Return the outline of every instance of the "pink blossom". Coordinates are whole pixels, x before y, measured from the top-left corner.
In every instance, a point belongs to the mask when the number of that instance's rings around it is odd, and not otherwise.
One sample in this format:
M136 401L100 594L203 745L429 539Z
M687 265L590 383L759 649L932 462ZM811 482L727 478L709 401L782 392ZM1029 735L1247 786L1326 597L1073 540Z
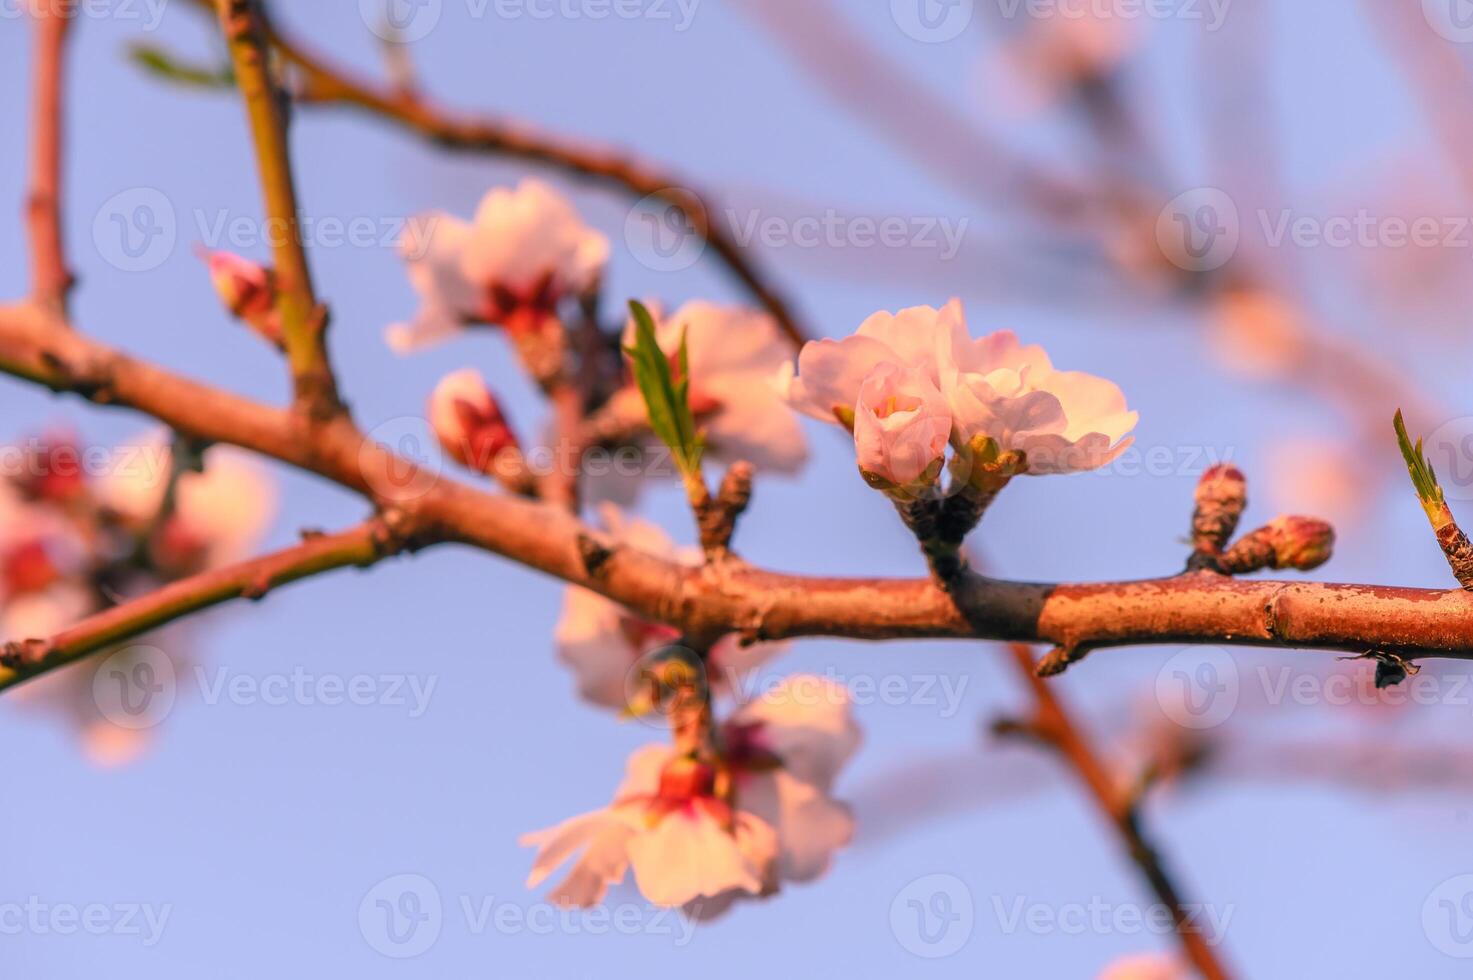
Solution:
M1112 460L1129 445L1126 439L1138 416L1127 409L1123 394L1114 383L1085 373L1057 371L1041 347L1021 345L1011 331L999 331L977 340L969 338L961 303L953 298L944 308L914 307L895 315L880 312L867 319L853 337L807 343L799 354L797 373L789 366L776 377L778 390L796 410L853 428L862 469L890 483L914 482L943 454L935 436L945 422L948 441L959 450L969 449L977 438L992 439L1000 450L1026 453L1028 473L1060 473L1097 468Z
M966 327L960 300L953 299L940 309L922 306L908 308L896 314L880 311L865 319L854 335L838 340L824 339L807 343L799 353L796 376L790 363L779 370L777 388L794 409L819 419L852 427L862 384L874 369L889 364L915 370L934 386L940 386L942 360L966 340Z
M854 438L859 467L869 480L893 487L907 487L934 482L952 430L951 411L944 398L921 369L903 367L890 363L881 365L868 374L861 385L854 416Z
M849 716L850 698L842 685L816 677L794 677L739 711L720 730L721 761L733 778L730 799L717 796L715 769L664 746L645 746L630 757L627 774L610 806L523 838L522 844L539 847L528 886L535 887L577 853L569 875L550 894L560 904L592 905L632 866L639 889L655 905L682 906L693 918L712 918L740 899L772 895L783 881L812 881L828 868L834 852L851 840L854 824L847 808L827 795L835 776L857 747L860 733Z
M525 179L514 189L494 188L484 196L470 224L442 212L424 215L410 223L401 250L407 262L411 283L421 299L421 308L412 323L392 325L387 335L391 347L402 352L443 339L470 323L493 323L514 327L529 312L552 310L564 298L580 296L595 288L609 257L608 239L584 225L568 201L541 180Z
M211 282L222 302L231 314L248 325L261 336L279 348L283 347L284 341L277 305L277 285L274 270L226 251L210 251L202 249L199 254L207 263Z
M957 348L943 370L942 386L954 416L952 443L961 449L979 438L994 440L1000 449L1025 453L1028 474L1065 473L1099 468L1116 458L1131 444L1126 436L1135 425L1139 414L1127 410L1125 396L1113 382L1086 373L1055 371L1046 352L1038 345L1022 346L1011 331L999 331L979 340L965 342Z
M525 835L520 843L539 849L526 885L533 889L570 858L574 859L569 875L548 894L550 899L563 906L590 906L601 901L609 885L621 882L632 867L638 888L649 901L663 907L678 907L734 892L761 894L771 889L777 854L777 834L769 824L751 814L733 810L714 794L715 773L707 765L674 756L671 749L652 745L636 752L629 761L626 777L610 806L571 819L549 829Z
M471 367L449 374L439 382L429 399L428 408L429 421L439 443L450 456L463 465L482 472L493 473L497 456L504 450L517 447L518 442L505 418L499 405L478 371Z
M660 624L650 623L624 607L592 591L577 587L568 587L555 635L559 659L573 671L580 696L592 703L615 709L627 708L637 668L648 655L678 640L678 632ZM742 646L734 634L715 643L707 659L711 690L717 695L733 693L746 675L785 648L785 644L767 643ZM658 526L625 516L617 507L607 503L600 507L600 516L614 540L635 549L695 566L702 560L698 549L678 549Z
M736 778L735 798L740 809L755 814L776 828L779 844L779 879L805 883L827 871L835 851L851 842L854 824L847 806L829 797L834 780L860 745L860 730L851 717L851 697L843 684L810 674L788 677L761 698L742 707L722 727L723 752Z

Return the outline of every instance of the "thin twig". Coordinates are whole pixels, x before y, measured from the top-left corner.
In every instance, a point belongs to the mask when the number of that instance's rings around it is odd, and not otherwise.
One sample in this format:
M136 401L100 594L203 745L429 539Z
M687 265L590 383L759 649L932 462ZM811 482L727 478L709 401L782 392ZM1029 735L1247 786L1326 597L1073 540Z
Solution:
M359 109L393 122L445 148L517 158L622 187L637 196L654 198L681 211L693 235L705 242L796 346L810 337L780 292L758 271L739 244L711 220L707 196L692 190L683 180L612 150L591 146L538 132L526 125L488 117L457 116L439 108L413 90L375 85L329 64L280 31L274 24L268 24L269 39L284 60L296 66L304 76L299 98L305 104L335 104Z
M1190 917L1191 904L1184 900L1147 833L1136 801L1118 785L1108 765L1095 751L1083 727L1075 722L1056 690L1056 685L1037 676L1033 654L1027 644L1013 643L1008 645L1013 660L1034 698L1036 712L1027 730L1052 746L1083 783L1102 815L1107 819L1160 902L1170 909L1178 936L1186 956L1205 980L1226 980L1228 974L1204 936L1196 928Z
M91 616L50 637L12 640L0 652L0 691L192 613L238 598L260 599L276 587L346 566L366 567L398 551L405 545L404 529L380 518L375 518L342 533L307 537L301 544L252 560L185 578Z
M41 3L34 10L35 49L30 187L26 204L32 269L32 295L35 301L64 321L67 297L74 280L67 267L63 243L61 211L61 180L63 125L63 83L66 44L73 11L64 5Z
M267 44L258 0L217 0L219 19L230 49L237 83L242 94L253 137L279 288L282 329L298 405L319 421L342 410L325 345L326 310L316 298L301 237L298 204L290 160L283 101L271 75Z

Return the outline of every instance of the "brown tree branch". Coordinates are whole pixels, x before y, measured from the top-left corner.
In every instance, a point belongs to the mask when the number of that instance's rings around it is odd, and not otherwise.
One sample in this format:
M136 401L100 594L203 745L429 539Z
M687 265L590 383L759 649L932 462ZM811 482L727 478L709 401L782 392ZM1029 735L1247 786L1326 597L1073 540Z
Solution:
M91 616L48 638L17 638L0 648L0 692L84 656L190 614L236 598L260 599L278 586L347 566L366 567L403 549L412 539L412 529L401 521L377 517L337 534L307 536L299 545L242 563L197 574L169 584Z
M783 296L753 265L739 244L710 219L705 196L689 189L681 179L612 150L544 134L522 123L499 119L454 115L431 104L411 89L376 85L330 65L268 22L268 38L285 61L298 68L304 81L298 99L305 104L333 104L355 108L395 123L447 149L505 156L545 165L564 172L619 186L640 197L652 197L680 210L696 236L705 242L759 305L767 311L796 346L810 338Z
M1032 652L1025 643L1008 644L1011 656L1034 698L1035 713L1027 730L1052 746L1085 786L1096 806L1111 825L1159 901L1171 910L1177 934L1186 956L1205 980L1226 980L1228 974L1208 942L1191 921L1189 902L1185 902L1145 829L1137 800L1118 784L1109 766L1095 751L1082 727L1075 723L1053 684L1038 677Z
M283 338L291 368L297 404L313 418L322 419L342 411L325 345L326 309L317 302L301 237L298 203L290 161L284 104L268 63L268 48L258 0L217 0L218 16L231 53L236 80L244 100L254 142L279 291Z
M654 621L669 623L696 639L736 631L758 640L823 635L879 640L906 637L972 637L1098 648L1141 644L1208 643L1363 652L1373 648L1409 657L1473 658L1473 593L1360 585L1235 580L1207 572L1144 581L1088 584L1036 584L995 580L968 573L950 595L928 579L815 578L764 571L734 559L693 569L617 544L560 508L490 493L422 469L368 439L344 416L306 429L292 413L209 387L122 354L78 333L52 331L34 307L0 307L0 370L103 403L137 408L189 436L237 445L326 477L383 505L401 508L430 539L470 544L616 600Z
M67 267L63 243L61 212L61 181L63 113L63 78L66 44L73 11L64 5L41 3L33 10L35 38L30 184L26 207L31 261L32 294L34 301L63 320L73 278Z

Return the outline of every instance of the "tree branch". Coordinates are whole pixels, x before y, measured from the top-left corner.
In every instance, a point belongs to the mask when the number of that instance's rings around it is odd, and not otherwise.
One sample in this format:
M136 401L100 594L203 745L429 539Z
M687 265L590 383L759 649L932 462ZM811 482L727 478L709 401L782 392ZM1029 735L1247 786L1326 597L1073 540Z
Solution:
M1473 658L1473 593L1359 585L1232 580L1209 571L1146 581L1087 584L1037 584L994 580L967 572L950 595L928 579L815 578L764 571L735 561L708 568L689 568L610 541L560 508L490 493L424 470L368 439L344 416L305 430L290 413L195 382L113 350L77 332L54 332L34 307L0 307L0 370L99 402L129 406L153 416L186 435L240 446L325 477L378 502L404 510L429 541L447 540L470 544L616 600L651 620L667 623L696 638L736 631L756 640L823 635L876 640L909 637L972 637L1100 648L1138 644L1205 643L1363 652L1372 648L1409 657ZM422 491L400 498L382 488L421 487ZM604 560L585 561L596 550Z
M300 70L305 81L299 97L303 103L334 104L358 109L393 122L447 149L512 157L625 188L635 195L655 198L680 210L695 235L708 244L739 282L772 317L796 346L810 338L784 298L751 263L741 247L711 220L703 196L691 190L679 179L614 151L543 134L526 125L492 118L455 116L433 105L412 90L375 85L329 65L267 22L267 36L281 56Z
M74 280L66 265L61 220L61 171L63 115L63 78L66 42L73 12L62 5L41 3L33 10L35 39L30 185L27 202L27 215L32 271L32 296L37 303L64 321L67 296Z
M284 104L270 73L267 43L257 0L217 0L219 20L232 56L236 80L243 97L255 147L279 290L283 337L292 372L297 403L314 419L324 419L342 411L325 345L326 309L317 302L301 237L298 205L290 161Z
M1096 753L1083 729L1074 722L1052 683L1037 676L1033 654L1026 644L1010 643L1009 650L1035 701L1036 713L1027 729L1053 747L1080 779L1103 816L1109 822L1160 902L1171 910L1177 934L1187 958L1206 980L1225 980L1229 976L1209 944L1190 919L1190 904L1184 901L1145 830L1137 800L1120 787L1107 763Z
M169 584L91 616L49 638L13 640L0 649L0 691L192 613L236 598L260 599L276 587L346 566L366 567L403 549L412 537L411 529L402 523L376 517L349 530L334 534L308 536L297 546L228 567L207 571Z

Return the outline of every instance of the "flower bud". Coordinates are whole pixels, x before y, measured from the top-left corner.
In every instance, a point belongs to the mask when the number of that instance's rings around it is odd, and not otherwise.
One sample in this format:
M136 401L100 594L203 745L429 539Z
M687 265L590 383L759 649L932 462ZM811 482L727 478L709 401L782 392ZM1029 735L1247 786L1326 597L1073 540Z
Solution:
M476 370L468 368L448 375L437 385L429 401L429 421L442 448L459 463L480 472L494 474L498 455L518 448L519 444L499 405Z
M200 252L207 264L212 283L222 302L232 315L246 323L256 332L279 348L284 345L279 317L276 311L278 293L275 273L272 269L228 252Z
M1241 574L1266 568L1308 571L1320 566L1331 557L1334 540L1334 529L1325 521L1301 516L1284 516L1243 537L1222 555L1218 563L1221 570L1228 574Z
M1267 526L1273 534L1274 561L1272 567L1278 569L1291 568L1303 571L1309 571L1325 563L1331 557L1335 536L1333 526L1321 520L1298 516L1279 517Z
M1241 471L1228 463L1211 466L1200 478L1195 495L1195 510L1192 523L1193 543L1196 550L1212 553L1220 551L1231 537L1246 506L1246 479Z

